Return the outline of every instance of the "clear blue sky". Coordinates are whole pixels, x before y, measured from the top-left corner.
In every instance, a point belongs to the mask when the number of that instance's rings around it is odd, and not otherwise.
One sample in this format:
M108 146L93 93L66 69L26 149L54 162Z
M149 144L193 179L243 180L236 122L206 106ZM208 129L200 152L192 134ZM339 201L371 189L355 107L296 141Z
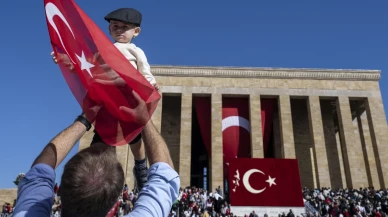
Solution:
M133 1L111 0L107 1L85 0L76 1L86 13L106 32L107 24L102 18L109 12L120 7L135 7L143 13L142 33L134 42L145 51L151 64L225 66L276 67L378 69L384 71L380 83L385 105L388 101L387 88L388 54L388 1L379 0L373 1L335 0L315 1L311 0L255 1L206 0L186 1L179 0L157 1ZM0 8L0 25L2 30L0 36L0 59L2 75L0 82L0 118L1 122L0 133L1 142L0 159L1 170L0 179L0 188L8 188L15 187L12 182L19 172L27 172L32 162L51 138L71 123L80 112L80 108L68 88L58 68L50 58L51 47L49 41L42 0L38 1L26 0L22 1L2 1ZM57 180L59 180L63 169L63 163L57 171ZM70 156L76 153L78 145L71 151Z

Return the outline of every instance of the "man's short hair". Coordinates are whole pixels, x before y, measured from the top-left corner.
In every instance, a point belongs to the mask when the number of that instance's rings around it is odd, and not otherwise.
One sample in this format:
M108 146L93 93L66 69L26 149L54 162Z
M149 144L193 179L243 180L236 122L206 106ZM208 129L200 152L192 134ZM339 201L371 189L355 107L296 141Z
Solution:
M87 148L81 151L69 160L65 166L61 181L59 193L62 203L62 209L61 216L66 217L71 216L75 217L79 216L86 217L105 217L117 201L123 189L124 183L124 171L117 159L115 148L99 143Z

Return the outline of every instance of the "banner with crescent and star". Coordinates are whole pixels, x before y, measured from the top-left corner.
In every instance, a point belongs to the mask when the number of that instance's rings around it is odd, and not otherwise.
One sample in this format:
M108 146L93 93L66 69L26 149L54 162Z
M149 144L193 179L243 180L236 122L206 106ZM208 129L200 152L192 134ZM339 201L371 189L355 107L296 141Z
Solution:
M230 202L232 206L260 206L283 207L304 207L302 191L297 159L263 159L241 158L238 159L234 159L229 162L229 188Z
M85 113L87 117L96 117L96 121L93 124L96 130L104 141L106 143L114 146L127 144L131 141L139 134L154 111L161 96L152 86L132 65L118 50L100 29L82 10L73 0L44 0L44 6L49 34L53 50L58 60L58 64L67 83L70 89ZM138 105L133 94L134 90L147 104L145 111L149 115L144 115L144 112L137 112L143 115L129 115L122 111L122 107L136 109ZM96 106L104 105L101 109L97 110ZM140 116L148 118L146 120L141 120Z

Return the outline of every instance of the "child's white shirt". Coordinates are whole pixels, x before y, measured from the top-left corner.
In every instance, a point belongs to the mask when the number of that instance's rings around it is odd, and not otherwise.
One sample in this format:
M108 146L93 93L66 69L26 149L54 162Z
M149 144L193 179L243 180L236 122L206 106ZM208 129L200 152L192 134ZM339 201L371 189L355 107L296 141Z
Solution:
M155 78L152 74L151 72L150 65L149 65L145 54L144 51L132 43L119 43L117 42L113 44L116 46L116 47L126 58L146 79L153 85L157 83L156 82Z

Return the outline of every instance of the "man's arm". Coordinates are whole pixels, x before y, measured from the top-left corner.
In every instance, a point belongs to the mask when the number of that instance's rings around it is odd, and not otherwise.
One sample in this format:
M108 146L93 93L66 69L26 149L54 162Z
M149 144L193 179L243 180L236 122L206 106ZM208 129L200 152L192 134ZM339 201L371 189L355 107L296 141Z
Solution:
M162 162L167 163L174 170L174 166L168 149L167 145L162 137L154 125L151 120L150 120L144 128L142 134L146 151L148 159L151 165L158 162Z
M49 142L38 157L37 157L32 166L40 163L49 165L54 169L61 163L80 138L86 133L86 126L79 122L75 122L67 128L61 132Z
M31 217L35 216L48 217L50 216L53 203L55 180L55 169L63 160L81 137L86 131L85 125L79 122L75 122L56 136L55 138L51 140L34 162L30 170L26 174L20 182L18 188L17 202L13 216L18 217Z
M151 121L150 120L143 130L142 135L143 138L147 156L150 162L151 166L148 172L148 181L141 191L133 211L127 217L167 217L171 209L172 205L176 200L179 194L180 182L179 176L173 168L173 165L167 145Z
M173 165L167 145L155 127L150 119L145 101L133 90L133 95L138 104L135 108L120 107L120 110L129 115L135 118L138 123L144 123L145 127L143 128L142 135L147 156L150 162L151 166L148 172L148 181L142 189L140 193L134 209L128 216L137 217L167 217L171 209L173 202L175 202L178 196L180 185L180 181L178 173L173 169Z

